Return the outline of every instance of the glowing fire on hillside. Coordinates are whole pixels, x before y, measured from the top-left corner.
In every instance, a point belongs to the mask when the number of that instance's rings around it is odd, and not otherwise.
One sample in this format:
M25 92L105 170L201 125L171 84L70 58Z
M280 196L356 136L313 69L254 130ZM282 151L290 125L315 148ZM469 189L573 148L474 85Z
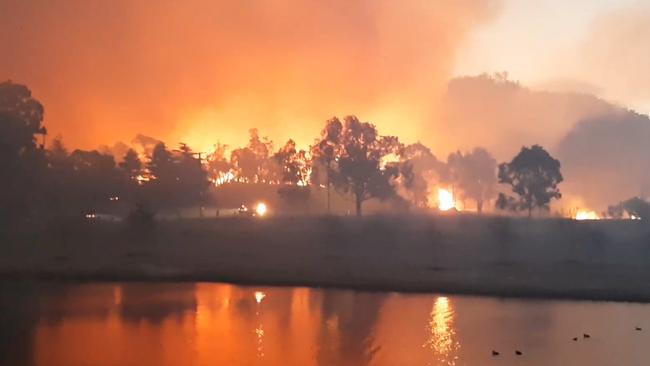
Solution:
M439 188L438 191L438 209L442 211L447 211L456 208L456 204L453 193L447 189Z
M600 220L600 216L594 211L581 209L576 212L574 219L582 221L583 220Z

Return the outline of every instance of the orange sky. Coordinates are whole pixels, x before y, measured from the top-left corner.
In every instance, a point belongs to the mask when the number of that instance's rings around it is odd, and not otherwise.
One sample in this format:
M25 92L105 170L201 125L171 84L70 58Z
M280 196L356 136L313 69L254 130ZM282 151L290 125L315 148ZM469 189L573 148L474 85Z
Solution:
M357 114L362 119L376 122L384 133L398 134L408 141L435 141L426 125L453 70L457 50L474 27L493 18L498 11L499 0L449 0L441 1L343 0L290 2L278 0L238 1L191 0L182 2L165 0L132 1L38 0L1 0L0 8L0 78L27 84L46 107L45 122L52 136L61 135L68 146L90 148L120 140L128 143L139 132L174 143L184 140L200 151L219 141L231 144L244 144L249 127L257 127L278 143L293 136L302 145L311 143L326 119L334 115Z

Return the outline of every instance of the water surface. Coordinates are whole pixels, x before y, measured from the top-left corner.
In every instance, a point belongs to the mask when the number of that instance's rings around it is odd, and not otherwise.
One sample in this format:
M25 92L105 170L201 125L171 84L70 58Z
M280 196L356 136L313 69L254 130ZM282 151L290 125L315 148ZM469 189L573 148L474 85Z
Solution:
M37 365L86 366L99 365L365 365L390 366L397 365L650 365L650 306L645 304L514 300L478 297L361 292L302 288L265 288L206 283L29 284L5 284L0 285L0 365ZM491 355L492 349L501 352L496 358ZM522 357L514 355L516 349L523 351ZM589 333L592 337L584 339L582 333ZM636 326L644 327L643 331L634 330Z

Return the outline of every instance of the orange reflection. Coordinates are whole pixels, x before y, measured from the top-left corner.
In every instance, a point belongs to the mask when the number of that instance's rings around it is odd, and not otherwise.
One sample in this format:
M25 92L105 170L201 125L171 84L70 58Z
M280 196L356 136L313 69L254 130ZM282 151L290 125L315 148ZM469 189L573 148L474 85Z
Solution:
M450 301L447 297L440 296L436 298L430 315L431 319L428 328L430 333L429 338L425 344L429 348L434 351L437 360L444 365L455 365L458 358L458 352L460 348L460 343L455 340L455 329L453 325L454 319L454 311Z
M430 360L430 352L421 346L417 331L406 337L400 329L422 329L422 319L426 316L429 298L413 299L413 317L405 319L402 312L384 313L384 306L399 306L400 302L391 302L387 295L294 288L257 289L221 284L149 284L87 285L73 286L62 295L47 303L55 312L41 314L34 332L33 347L33 365L138 365L145 366L185 365L283 365L292 364L320 366L331 365L355 366L374 365L393 365L397 359ZM451 304L439 298L434 306L432 332L438 352L445 355L453 355ZM385 335L403 335L391 340L385 339Z

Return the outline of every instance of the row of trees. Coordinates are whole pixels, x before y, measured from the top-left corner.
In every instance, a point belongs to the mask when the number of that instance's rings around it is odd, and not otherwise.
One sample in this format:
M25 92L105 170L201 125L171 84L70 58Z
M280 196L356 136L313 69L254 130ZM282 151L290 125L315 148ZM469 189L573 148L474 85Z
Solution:
M308 199L310 189L325 189L327 193L327 208L329 213L331 189L353 197L356 213L361 216L364 202L370 199L392 199L417 207L427 207L432 182L451 186L460 200L474 200L480 212L485 203L496 195L498 182L511 186L514 196L500 194L496 204L500 208L531 213L534 208L547 208L551 199L561 197L557 185L562 181L559 162L539 146L524 148L511 162L502 164L497 168L497 162L486 149L477 148L467 153L457 152L450 155L446 162L439 161L428 148L420 143L405 145L395 136L382 136L373 124L360 121L357 117L333 118L326 122L320 136L308 150L299 150L292 139L275 151L272 142L253 129L247 146L236 148L227 156L228 146L218 144L208 156L193 152L189 146L182 144L173 151L160 141L144 153L130 148L118 162L112 155L96 151L75 150L69 153L60 140L55 140L48 150L37 140L47 132L42 123L44 110L26 86L5 82L0 84L0 170L6 178L0 181L0 194L3 200L2 215L6 218L18 214L26 217L36 214L90 211L110 199L139 203L145 202L156 209L176 209L206 203L209 187L232 182L278 184L280 195L288 200Z

